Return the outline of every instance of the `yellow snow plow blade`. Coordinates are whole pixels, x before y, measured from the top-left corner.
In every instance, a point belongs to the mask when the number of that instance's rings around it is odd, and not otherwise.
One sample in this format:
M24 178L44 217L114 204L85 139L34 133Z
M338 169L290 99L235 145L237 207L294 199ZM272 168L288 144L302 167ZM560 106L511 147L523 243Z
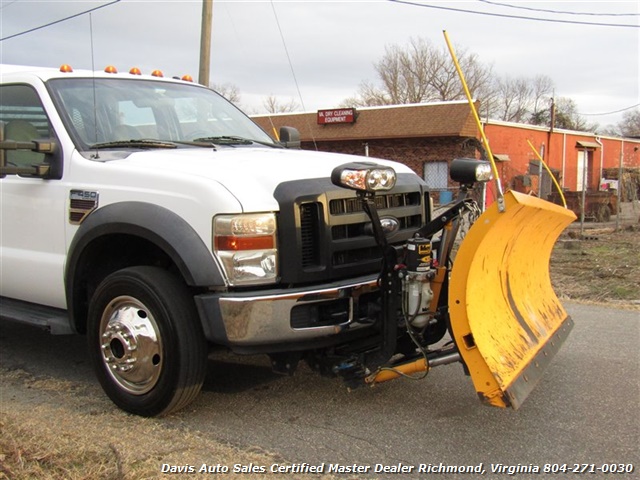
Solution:
M451 275L449 299L452 330L461 355L468 369L481 401L494 406L518 408L534 387L541 374L566 338L573 324L553 291L549 274L549 261L554 244L561 233L576 217L571 211L540 199L512 191L505 193L505 211L500 213L496 202L475 222L462 242L455 259Z

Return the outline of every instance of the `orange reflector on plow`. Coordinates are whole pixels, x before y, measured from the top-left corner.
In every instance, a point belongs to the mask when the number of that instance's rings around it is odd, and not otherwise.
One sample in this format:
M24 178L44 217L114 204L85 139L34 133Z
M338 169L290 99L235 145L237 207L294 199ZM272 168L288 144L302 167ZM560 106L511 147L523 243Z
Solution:
M549 274L549 262L554 244L561 233L577 217L570 210L534 197L511 191L505 194L505 212L498 212L497 201L478 218L462 242L455 259L451 275L449 299L452 330L461 355L468 369L480 399L493 406L518 408L533 389L543 371L568 335L573 323L553 291Z

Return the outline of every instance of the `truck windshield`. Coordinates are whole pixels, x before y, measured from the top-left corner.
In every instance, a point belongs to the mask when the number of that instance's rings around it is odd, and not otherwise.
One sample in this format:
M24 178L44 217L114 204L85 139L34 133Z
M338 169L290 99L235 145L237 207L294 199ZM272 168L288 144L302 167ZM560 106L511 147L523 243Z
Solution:
M271 145L277 145L266 133L231 103L213 91L195 84L162 81L114 78L63 78L49 80L48 85L59 112L78 149L84 152L97 146L111 148L137 148L146 141L186 143L218 138L239 138L243 140L239 145L255 143ZM153 142L146 142L145 146L152 148Z

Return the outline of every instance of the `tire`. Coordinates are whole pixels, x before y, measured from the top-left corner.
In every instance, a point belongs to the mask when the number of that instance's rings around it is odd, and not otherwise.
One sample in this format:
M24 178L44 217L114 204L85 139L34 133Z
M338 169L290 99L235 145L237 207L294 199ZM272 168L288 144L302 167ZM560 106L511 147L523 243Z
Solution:
M184 407L195 399L201 389L206 372L207 346L192 297L186 287L178 278L159 268L139 266L120 270L108 276L101 282L91 300L89 307L87 332L89 351L97 376L105 392L118 407L133 414L149 417L165 415Z

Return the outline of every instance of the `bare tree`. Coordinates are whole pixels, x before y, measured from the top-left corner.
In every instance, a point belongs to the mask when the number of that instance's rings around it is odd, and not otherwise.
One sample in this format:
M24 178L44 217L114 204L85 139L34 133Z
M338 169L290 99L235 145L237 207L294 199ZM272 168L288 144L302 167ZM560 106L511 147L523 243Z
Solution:
M384 56L373 65L380 81L380 87L367 82L363 82L356 97L345 100L341 103L359 106L418 103L464 99L464 93L455 68L446 49L436 47L426 39L413 37L406 46L394 45L386 47ZM491 69L481 64L476 56L460 50L459 61L463 69L471 94L490 91Z
M370 106L460 100L464 99L465 95L454 64L446 48L438 48L424 38L412 38L406 46L392 45L387 47L382 58L374 64L379 83L362 82L356 95L341 102L341 106ZM480 101L480 114L488 118L496 118L512 122L551 126L551 100L554 88L552 79L545 75L497 78L492 75L492 67L482 64L477 56L462 48L456 47L458 60L472 97ZM555 127L585 131L594 130L598 126L590 124L578 114L575 102L567 98L559 98L556 103Z
M538 75L532 78L524 77L514 77L495 78L492 85L494 89L478 97L486 99L491 104L486 109L488 116L506 121L539 125L550 125L551 117L550 103L553 91L553 82L550 77L543 75Z
M390 96L386 92L379 88L368 82L361 82L357 95L353 97L349 97L340 102L340 107L359 107L370 106L389 105L393 103Z
M300 109L299 105L292 97L287 103L282 103L275 95L271 94L263 100L263 105L267 112L268 113L288 113L293 112Z
M620 135L628 137L640 137L640 108L635 108L637 109L626 111L623 115L622 120L618 123L617 128Z
M500 119L504 121L523 123L527 120L527 115L531 109L531 104L533 96L533 90L531 84L526 78L522 77L513 78L508 76L497 80L496 84L499 100L498 114Z
M551 104L554 88L554 84L551 78L545 75L538 75L532 79L532 88L533 102L530 114L531 114L530 123L540 125L543 123L537 123L536 120L543 118L548 118L548 121L543 124L550 124L551 116L550 114Z
M436 54L437 62L432 63L435 73L432 81L438 100L443 101L465 99L465 93L454 64L447 50L443 47ZM492 85L492 67L482 64L476 54L470 53L467 49L456 47L458 60L471 96L482 101L484 96L490 94L494 89Z
M565 97L561 97L555 100L556 109L555 118L555 127L572 130L583 131L595 131L598 127L597 125L588 123L578 112L577 105L572 99Z
M392 104L418 103L428 101L433 94L431 90L432 80L434 74L433 63L436 59L435 50L431 44L422 39L412 39L406 48L395 45L386 48L386 52L382 59L374 66L383 84L385 91L388 95Z
M231 102L238 105L240 101L240 96L238 87L236 85L228 83L223 84L210 84L210 87Z

